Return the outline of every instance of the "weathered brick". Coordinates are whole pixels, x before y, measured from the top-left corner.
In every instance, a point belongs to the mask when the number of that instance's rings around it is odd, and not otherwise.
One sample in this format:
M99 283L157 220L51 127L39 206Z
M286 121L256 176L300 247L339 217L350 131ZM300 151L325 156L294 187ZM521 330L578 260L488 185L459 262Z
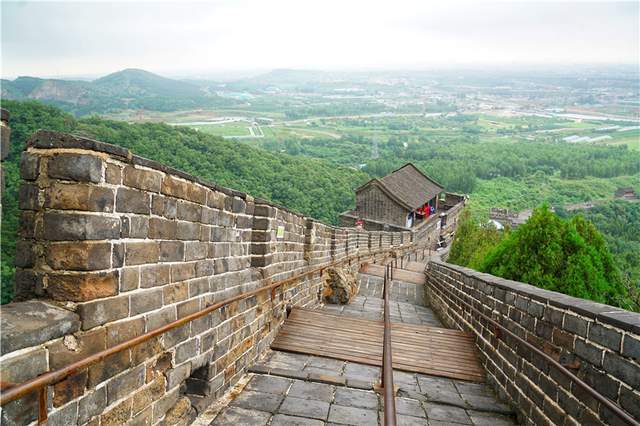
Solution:
M101 212L113 212L114 200L114 193L112 189L98 186L82 184L55 183L45 191L45 207L53 209L70 210L79 210Z
M153 411L152 406L149 406L140 412L136 414L134 412L132 419L126 424L129 426L148 426L152 424L153 418Z
M65 154L56 154L49 159L48 164L48 177L84 182L92 182L96 183L100 182L102 175L102 160L96 156L88 155L63 153Z
M161 173L155 171L139 169L129 166L124 167L123 179L123 183L128 186L143 190L155 192L159 192L161 187L162 177Z
M60 241L61 240L92 240L115 239L119 238L120 234L120 221L118 218L95 215L64 213L46 212L44 215L44 238L48 240Z
M120 291L123 292L134 290L138 288L140 283L140 267L131 267L122 269L120 287Z
M201 277L206 277L210 276L214 274L214 260L210 259L202 260L196 263L196 276Z
M131 309L131 315L136 315L154 310L160 308L163 303L163 291L160 287L159 289L154 289L136 292L130 296Z
M209 190L207 193L207 205L212 208L215 208L221 211L224 207L226 195L216 191Z
M78 410L78 420L80 424L83 424L102 412L106 406L106 385L96 389L92 392L88 394L79 401Z
M107 383L107 404L109 405L122 398L133 393L137 389L144 385L145 365L139 365L139 366L129 371L124 372Z
M49 353L49 368L53 370L61 368L88 356L98 352L106 348L106 332L103 328L89 331L85 333L78 334L77 337L70 337L60 340L55 341L47 345Z
M63 274L49 274L46 292L53 300L66 301L83 302L115 295L118 293L119 283L119 275L118 271L110 271L110 272Z
M35 211L40 209L39 193L39 189L37 185L33 184L21 183L19 189L18 194L19 204L19 208L23 210L33 210Z
M202 209L200 205L193 203L185 201L177 201L177 219L193 222L199 222L202 217Z
M166 383L164 375L158 374L150 384L150 385L137 392L133 398L133 413L136 414L140 412L164 395Z
M573 333L581 337L587 337L588 321L580 317L572 315L565 315L563 328L568 331Z
M111 163L107 163L105 170L105 179L107 183L117 185L121 184L122 180L122 171L121 167L115 164Z
M189 282L189 297L193 297L205 294L209 292L210 288L208 276L200 279L193 280Z
M195 298L190 300L183 302L177 305L177 312L178 318L182 318L188 315L192 314L196 312L200 309L200 298Z
M125 188L118 188L116 196L116 212L145 214L150 214L151 205L150 204L150 195L145 192L137 190Z
M176 347L175 358L175 363L179 364L191 358L195 357L198 353L198 343L197 339L192 339L188 341L181 344Z
M154 263L158 261L159 257L159 244L156 242L134 242L125 244L125 263L128 265L136 265L148 263Z
M146 317L146 330L149 331L154 330L158 328L176 320L177 319L175 306L167 306L161 310L149 313Z
M15 266L23 268L29 268L33 266L35 261L34 245L33 241L27 240L28 241L22 240L16 242L15 253Z
M59 407L83 395L88 377L87 370L82 370L53 385L53 394L54 392L53 403L54 407Z
M163 216L168 219L176 219L177 215L177 199L169 197L165 197L164 200L164 209Z
M131 216L125 216L121 218L121 232L123 238L134 238L145 239L149 236L150 238L150 229L149 218L144 216L135 215Z
M162 345L161 345L159 340L157 337L135 346L132 350L132 364L135 365L141 364L158 355L163 351Z
M106 323L127 317L129 310L129 300L128 296L121 296L112 298L97 300L92 302L84 303L78 305L78 311L82 324L82 329L87 330Z
M161 218L156 218L154 217L149 220L149 237L155 239L176 239L177 224L174 220L170 220Z
M246 204L244 200L240 199L241 198L234 197L232 203L232 211L235 213L244 213L246 208Z
M620 393L620 404L622 407L624 409L636 418L640 418L640 392L637 390L628 389L623 386Z
M31 211L20 211L20 216L18 230L18 235L25 239L32 239L36 237L36 217L35 212Z
M151 208L151 212L153 215L162 216L164 213L164 201L165 197L161 195L155 194L153 194L152 199Z
M203 242L185 242L185 260L189 261L190 260L198 260L203 259L207 257L208 244Z
M112 268L119 268L123 266L124 262L124 244L120 243L114 243L112 249L112 254L111 258L112 264Z
M37 348L16 356L3 360L0 364L0 381L7 383L21 383L33 378L47 371L47 354L43 348Z
M585 363L581 365L578 376L586 382L590 386L603 395L613 400L617 400L620 387L620 382L613 379L603 372L598 370L589 364Z
M167 384L167 388L171 389L183 383L190 374L191 370L191 366L189 362L179 365L174 368L170 369L166 371Z
M111 244L103 242L63 242L61 243L52 243L47 248L46 260L48 265L55 270L68 270L87 271L92 270L107 269L111 267Z
M608 351L605 355L603 365L605 371L635 389L640 389L640 367L622 357Z
M180 241L160 241L160 261L165 262L184 261L184 243Z
M77 400L59 409L50 413L47 420L47 426L65 426L70 425L77 424L77 415L78 405Z
M142 334L145 332L145 322L144 318L136 318L134 319L120 321L110 324L107 327L106 337L107 347L112 347L127 340L129 340Z
M199 240L200 236L200 225L197 223L187 222L181 221L177 223L176 238L179 240Z
M107 357L103 360L89 367L89 376L88 387L91 388L95 387L99 384L123 371L127 370L131 365L131 350L123 350L125 351L118 352Z
M140 276L140 288L147 288L159 286L170 283L170 276L171 266L169 265L159 264L161 265L153 265L145 266L141 267Z
M165 304L169 305L181 301L188 299L188 282L179 282L181 283L173 284L168 286L164 286L162 290L163 290L164 300Z
M573 334L565 332L558 328L553 328L553 343L564 348L568 350L573 350L574 342L576 338Z
M622 334L618 331L614 329L607 328L597 323L593 323L589 330L589 339L599 344L609 348L615 351L619 351L621 347Z
M195 262L188 263L177 263L171 265L171 282L178 282L190 279L195 277Z
M181 180L171 176L165 176L162 183L162 194L168 195L194 202L200 204L205 204L206 200L206 190L205 188L188 181Z
M125 424L131 417L132 402L132 398L130 398L125 400L118 404L110 410L100 416L100 426L119 426Z
M20 177L25 180L36 180L39 174L40 156L27 152L23 152L21 156L20 165Z
M640 340L628 334L627 333L624 337L622 353L623 355L631 358L637 361L640 361Z

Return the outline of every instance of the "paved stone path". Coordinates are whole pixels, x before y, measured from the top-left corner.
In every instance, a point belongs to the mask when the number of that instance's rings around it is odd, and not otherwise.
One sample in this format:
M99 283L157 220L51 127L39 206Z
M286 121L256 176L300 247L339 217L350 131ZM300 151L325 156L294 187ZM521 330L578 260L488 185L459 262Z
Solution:
M381 396L373 390L373 386L380 378L380 368L361 364L303 354L290 353L270 350L251 370L252 376L245 388L216 416L210 425L383 425L383 404ZM486 385L394 370L394 383L398 389L396 404L398 425L515 425L511 409L497 400L492 390ZM376 319L382 319L382 301L376 293L382 282L381 278L360 274L361 289L359 294L350 305L327 305L321 308L343 316ZM393 298L391 306L391 320L397 322L442 326L430 309L424 306L424 296L400 290ZM393 286L408 289L416 284L398 283Z

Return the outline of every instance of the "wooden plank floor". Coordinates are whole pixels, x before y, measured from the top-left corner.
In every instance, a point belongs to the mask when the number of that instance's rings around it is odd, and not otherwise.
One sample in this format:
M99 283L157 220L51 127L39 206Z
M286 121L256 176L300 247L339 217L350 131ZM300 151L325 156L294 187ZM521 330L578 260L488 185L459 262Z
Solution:
M418 262L414 261L404 262L404 269L411 271L420 273L424 273L426 267L426 263Z
M334 315L322 311L300 308L294 308L271 346L272 349L309 354L377 366L381 366L383 333L384 326L382 321L360 319ZM477 356L474 340L471 334L455 330L417 325L398 323L392 323L391 333L394 369L433 375L468 381L484 382L485 374Z
M422 272L416 272L402 269L398 268L394 268L393 273L393 277L394 281L396 280L411 283L424 285L426 282L426 275ZM372 275L380 277L384 277L385 265L369 264L365 264L360 270L360 272L365 274Z

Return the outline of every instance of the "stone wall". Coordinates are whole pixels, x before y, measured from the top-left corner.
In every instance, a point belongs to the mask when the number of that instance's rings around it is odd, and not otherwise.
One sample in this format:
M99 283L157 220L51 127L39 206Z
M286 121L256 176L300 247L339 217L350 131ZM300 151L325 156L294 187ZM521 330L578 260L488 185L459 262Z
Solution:
M481 360L487 370L488 380L518 411L524 423L534 425L623 424L614 414L585 392L542 357L532 352L504 333L495 329L462 306L457 296L561 363L598 392L618 404L633 417L640 422L640 314L542 289L526 284L503 279L433 259L428 265L427 295L433 308L446 325L475 333Z
M31 137L21 162L22 185L20 189L21 226L17 254L16 293L21 301L3 306L1 380L6 387L59 368L194 313L223 300L309 271L285 286L235 302L137 346L118 353L49 387L49 424L175 424L188 419L234 384L254 360L267 348L284 320L286 305L304 306L319 303L321 281L319 267L335 262L362 262L419 249L428 242L406 233L370 232L329 226L237 191L226 189L137 156L123 148L65 134L42 131ZM36 420L38 396L34 393L2 407L2 424L27 424Z

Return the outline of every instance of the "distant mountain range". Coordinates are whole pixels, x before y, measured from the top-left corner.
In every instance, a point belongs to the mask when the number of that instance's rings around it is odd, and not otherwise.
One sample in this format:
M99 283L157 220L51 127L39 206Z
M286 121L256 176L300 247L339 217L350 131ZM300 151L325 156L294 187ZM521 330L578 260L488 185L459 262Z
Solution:
M185 108L228 105L234 101L216 96L207 92L206 87L192 83L163 77L147 71L138 69L125 69L92 81L49 79L30 77L19 77L14 80L2 80L1 97L5 99L24 100L32 99L55 105L78 115L107 112L112 110L129 108L168 111Z

